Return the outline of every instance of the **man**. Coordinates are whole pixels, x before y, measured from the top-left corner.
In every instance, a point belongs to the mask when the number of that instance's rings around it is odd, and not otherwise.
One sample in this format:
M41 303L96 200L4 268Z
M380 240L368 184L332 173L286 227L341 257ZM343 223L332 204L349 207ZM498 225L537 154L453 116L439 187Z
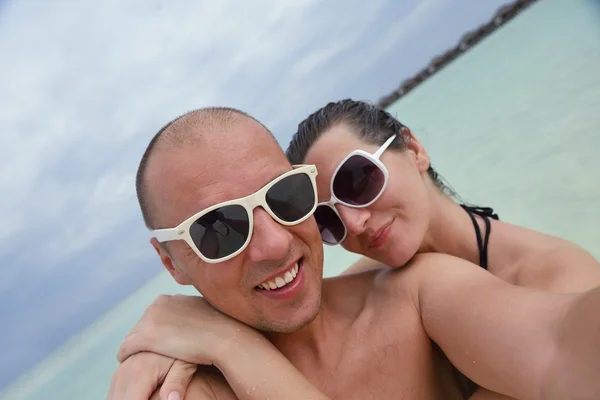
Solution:
M166 269L179 284L195 286L204 297L161 297L150 307L119 350L121 365L113 378L109 399L149 398L162 381L166 382L160 393L163 399L182 398L196 364L210 366L199 368L187 390L186 399L271 399L386 398L429 399L458 397L456 387L443 363L434 362L431 340L437 343L456 367L483 388L515 398L597 398L600 394L600 382L596 378L600 365L600 287L578 295L550 294L512 286L463 260L436 254L418 256L403 268L322 279L323 250L318 229L311 215L316 203L315 167L292 167L266 127L238 110L214 108L193 111L169 123L153 138L142 160L138 175L138 196L147 226L154 230L152 243ZM489 398L507 398L484 390L479 395Z

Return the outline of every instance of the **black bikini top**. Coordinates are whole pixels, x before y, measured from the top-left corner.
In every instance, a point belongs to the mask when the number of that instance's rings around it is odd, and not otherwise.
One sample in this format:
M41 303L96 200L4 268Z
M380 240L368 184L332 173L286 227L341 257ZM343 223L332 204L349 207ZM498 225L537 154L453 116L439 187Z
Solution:
M491 229L490 217L492 219L499 220L498 215L494 213L493 208L483 207L479 207L467 206L461 203L461 206L467 213L470 217L473 224L476 236L479 253L479 265L483 268L487 270L488 264L487 250ZM463 399L469 399L475 393L479 386L464 375L455 367L452 364L452 369L459 388L463 396ZM475 214L479 216L484 220L485 226L485 233L482 239L481 229L475 218Z
M476 236L480 259L479 264L481 267L487 270L488 266L488 258L487 253L489 238L491 231L491 225L490 218L492 219L499 220L498 215L494 213L494 209L487 207L479 207L467 206L461 203L461 206L471 218L474 228ZM476 220L474 214L479 215L484 220L485 226L485 234L483 240L479 225Z

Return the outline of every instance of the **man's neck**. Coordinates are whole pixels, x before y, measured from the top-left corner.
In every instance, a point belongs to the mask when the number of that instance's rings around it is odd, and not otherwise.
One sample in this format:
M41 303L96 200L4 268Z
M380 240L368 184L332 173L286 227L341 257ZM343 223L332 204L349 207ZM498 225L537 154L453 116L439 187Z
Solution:
M305 364L327 368L341 358L336 355L342 352L344 334L348 332L351 325L356 319L364 307L364 297L361 293L359 280L346 277L327 279L323 284L320 310L315 319L297 331L290 333L265 333L266 338L297 366ZM336 280L343 280L343 284L338 284Z

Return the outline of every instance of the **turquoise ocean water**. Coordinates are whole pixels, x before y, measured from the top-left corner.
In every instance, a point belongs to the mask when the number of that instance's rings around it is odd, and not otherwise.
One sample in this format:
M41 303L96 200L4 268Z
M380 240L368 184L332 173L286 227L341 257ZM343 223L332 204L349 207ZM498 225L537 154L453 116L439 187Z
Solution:
M525 12L390 108L407 125L413 129L429 151L435 166L466 201L495 208L502 219L569 239L583 246L600 259L600 0L541 0ZM26 374L1 395L1 399L104 399L111 376L117 364L114 355L120 342L148 304L160 293L195 293L188 289L178 287L167 274L162 274L135 293ZM357 257L341 249L326 247L325 276L337 275Z

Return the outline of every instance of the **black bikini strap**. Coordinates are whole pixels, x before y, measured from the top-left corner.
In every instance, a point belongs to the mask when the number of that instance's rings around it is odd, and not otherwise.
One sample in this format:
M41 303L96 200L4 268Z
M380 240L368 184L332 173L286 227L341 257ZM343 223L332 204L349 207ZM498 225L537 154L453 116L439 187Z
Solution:
M493 209L486 207L472 207L464 205L460 205L468 214L473 224L476 236L479 253L479 264L482 268L487 269L488 265L487 251L491 229L491 225L490 218L498 220L498 215L493 212ZM477 214L484 220L485 226L485 235L482 241L481 230L473 214Z
M476 214L482 217L483 218L487 217L491 218L495 220L499 220L499 218L492 208L488 207L480 207L461 205L467 212L471 212Z

